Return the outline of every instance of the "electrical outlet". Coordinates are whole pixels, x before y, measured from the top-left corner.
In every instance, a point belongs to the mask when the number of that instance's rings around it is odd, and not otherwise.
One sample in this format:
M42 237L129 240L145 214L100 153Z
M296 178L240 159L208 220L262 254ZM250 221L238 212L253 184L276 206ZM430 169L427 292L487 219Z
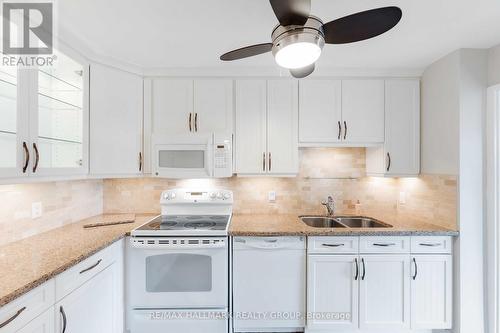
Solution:
M270 202L275 202L276 200L276 192L274 191L269 191L268 196L269 203Z
M406 192L400 192L399 195L399 204L403 205L406 204Z
M42 209L42 203L40 202L35 202L33 203L32 204L32 219L35 219L41 217L43 212Z

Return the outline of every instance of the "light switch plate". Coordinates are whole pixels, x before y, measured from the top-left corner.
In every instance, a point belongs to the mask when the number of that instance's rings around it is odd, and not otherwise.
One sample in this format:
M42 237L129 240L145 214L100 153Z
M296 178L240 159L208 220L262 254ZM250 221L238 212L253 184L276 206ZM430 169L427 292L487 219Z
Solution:
M32 204L32 219L38 218L42 216L42 203L40 202L35 202L33 203Z
M406 204L406 192L403 191L399 193L399 204L403 204L402 205Z
M269 203L270 202L275 202L276 200L276 192L274 191L269 191L268 196Z

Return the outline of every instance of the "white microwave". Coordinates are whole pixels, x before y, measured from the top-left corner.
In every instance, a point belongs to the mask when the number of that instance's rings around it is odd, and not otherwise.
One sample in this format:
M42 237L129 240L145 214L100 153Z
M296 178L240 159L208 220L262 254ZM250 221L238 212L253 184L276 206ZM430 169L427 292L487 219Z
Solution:
M211 133L209 134L169 135L153 135L153 156L152 163L154 176L166 178L216 178L231 177L233 172L233 159L232 134Z

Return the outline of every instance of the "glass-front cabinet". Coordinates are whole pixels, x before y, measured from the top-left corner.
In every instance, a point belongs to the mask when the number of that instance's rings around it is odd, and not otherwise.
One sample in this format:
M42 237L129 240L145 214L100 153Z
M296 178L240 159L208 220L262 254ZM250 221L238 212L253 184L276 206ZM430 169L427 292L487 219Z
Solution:
M88 64L55 50L55 60L52 66L33 68L0 67L0 177L47 176L80 175L88 172Z

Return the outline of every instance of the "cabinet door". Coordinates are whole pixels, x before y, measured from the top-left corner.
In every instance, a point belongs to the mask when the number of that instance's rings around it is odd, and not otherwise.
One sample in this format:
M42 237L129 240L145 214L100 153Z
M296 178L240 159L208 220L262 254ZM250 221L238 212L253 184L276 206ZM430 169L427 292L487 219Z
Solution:
M18 177L29 173L29 168L27 167L23 170L27 156L26 151L30 146L28 138L28 108L26 90L23 86L25 86L26 71L18 71L16 67L4 66L0 66L0 153L0 177Z
M54 307L52 306L38 317L34 319L25 326L16 332L17 333L55 333L54 326Z
M34 89L30 94L30 135L32 143L31 151L32 167L32 172L37 175L60 175L83 174L88 172L88 83L89 66L82 60L57 51L57 60L53 67L44 67L32 72L31 85Z
M358 259L357 255L308 255L307 284L307 308L308 314L307 329L322 329L326 330L337 329L356 329L358 326L358 291L359 267L356 262Z
M412 258L413 269L411 283L411 297L412 301L411 306L411 329L451 329L452 325L452 259L451 255L414 255Z
M233 85L232 80L222 79L198 79L194 81L194 130L199 133L222 132L232 133L233 95L232 89Z
M301 80L299 83L299 143L333 143L341 141L342 128L341 125L342 118L341 91L341 80Z
M122 316L119 312L120 305L118 303L120 299L118 293L116 284L118 271L116 264L113 264L88 281L56 304L56 332L62 332L66 326L66 332L77 333L117 333L121 327L119 320Z
M420 92L418 80L390 80L385 82L385 149L387 160L386 170L386 174L391 175L415 175L419 173L420 156Z
M267 88L266 80L237 80L235 86L236 91L235 96L236 113L235 116L235 172L241 174L261 174L266 172L266 112L267 108L266 104Z
M90 91L92 98L90 104L90 172L95 175L106 175L139 174L142 168L142 89L143 85L140 77L129 73L94 63L91 68Z
M361 257L360 303L360 329L406 329L410 327L410 259L408 255L386 254L388 255L365 255Z
M345 142L350 143L384 143L384 80L342 80L342 104L343 132L342 137Z
M156 134L178 134L194 132L193 97L193 80L189 79L154 79L152 82L152 90L151 94L152 104L152 132Z
M298 89L296 80L270 80L268 83L268 94L267 99L268 103L267 128L267 169L269 174L298 174Z

